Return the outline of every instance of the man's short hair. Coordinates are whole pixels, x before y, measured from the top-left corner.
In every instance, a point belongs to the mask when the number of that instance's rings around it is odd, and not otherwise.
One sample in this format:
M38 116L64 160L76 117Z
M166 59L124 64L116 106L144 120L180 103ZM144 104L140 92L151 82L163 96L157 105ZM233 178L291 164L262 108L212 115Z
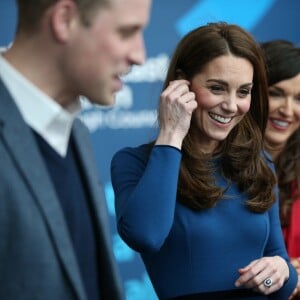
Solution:
M18 6L18 22L17 31L30 32L37 30L43 16L45 12L50 6L61 0L17 0ZM112 2L112 0L73 0L78 6L83 24L89 25L93 15L94 10L100 7L106 5L106 6Z

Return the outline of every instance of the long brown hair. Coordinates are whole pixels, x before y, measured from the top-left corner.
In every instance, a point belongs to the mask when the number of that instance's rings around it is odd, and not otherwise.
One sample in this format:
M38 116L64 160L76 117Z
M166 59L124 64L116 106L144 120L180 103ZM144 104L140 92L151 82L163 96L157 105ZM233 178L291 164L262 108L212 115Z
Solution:
M185 74L187 80L190 80L203 69L205 65L217 57L230 54L247 59L252 65L254 69L253 85L250 110L241 121L221 144L221 149L217 156L207 155L201 151L201 147L197 145L197 128L192 120L190 129L183 142L182 151L183 155L181 165L178 189L178 199L192 209L199 210L212 207L220 200L224 192L221 188L215 185L216 158L220 163L221 173L230 181L236 183L240 191L247 194L249 199L246 204L249 209L256 212L264 212L274 203L275 199L273 192L275 178L273 173L267 164L263 149L263 139L268 113L268 105L267 82L264 60L260 47L250 35L240 27L221 22L207 24L196 29L187 34L179 43L171 60L165 82L164 88L173 80L178 79L178 69Z
M281 223L283 227L288 226L290 222L290 218L291 206L295 200L300 197L300 128L291 135L282 151L276 160L275 164L278 180L279 191L280 199L280 211Z
M281 152L276 159L275 164L278 181L280 200L280 213L282 226L286 226L289 225L290 219L290 212L292 203L299 197L300 189L300 128L290 136ZM286 40L273 40L260 44L263 50L266 58L268 81L269 87L283 80L286 80L294 77L300 74L300 48L295 46L294 44ZM266 148L271 150L269 144Z

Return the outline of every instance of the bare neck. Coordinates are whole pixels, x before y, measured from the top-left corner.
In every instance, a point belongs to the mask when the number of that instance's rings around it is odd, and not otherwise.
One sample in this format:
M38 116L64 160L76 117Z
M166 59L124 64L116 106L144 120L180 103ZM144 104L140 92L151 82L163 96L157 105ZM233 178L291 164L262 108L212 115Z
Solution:
M278 158L282 151L282 148L284 147L280 146L268 145L267 144L266 149L269 153L271 156L273 161L276 162Z

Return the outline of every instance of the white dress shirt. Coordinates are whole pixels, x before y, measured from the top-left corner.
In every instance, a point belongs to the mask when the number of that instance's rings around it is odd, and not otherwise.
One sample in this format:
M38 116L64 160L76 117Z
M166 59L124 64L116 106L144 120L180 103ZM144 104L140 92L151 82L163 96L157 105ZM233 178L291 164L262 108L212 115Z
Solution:
M65 157L70 137L71 130L74 119L80 110L80 103L79 99L66 109L64 108L38 88L27 79L10 64L0 53L0 76L11 95L20 111L22 116L27 124L41 136L45 139L48 144L53 147L54 150L63 157Z

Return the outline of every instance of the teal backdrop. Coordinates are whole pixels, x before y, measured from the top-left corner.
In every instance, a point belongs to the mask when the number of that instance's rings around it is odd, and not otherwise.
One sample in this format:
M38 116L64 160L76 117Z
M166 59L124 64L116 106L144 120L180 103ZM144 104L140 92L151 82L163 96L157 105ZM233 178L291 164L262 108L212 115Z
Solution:
M170 56L180 38L190 30L197 26L214 21L225 21L238 24L251 32L256 39L261 42L273 39L287 39L300 45L299 18L300 0L261 0L257 1L249 0L154 0L150 22L145 32L147 55L147 62L142 66L133 68L131 72L124 78L124 88L116 96L116 107L110 108L93 107L83 100L84 108L81 117L89 128L96 156L99 171L105 190L108 207L111 218L112 241L116 258L118 262L126 293L126 300L153 300L157 299L139 256L139 255L125 245L117 234L115 225L114 198L110 180L110 162L113 154L123 146L134 146L151 140L156 135L156 110L162 85ZM0 0L0 47L6 48L13 42L17 17L16 3L12 0Z

